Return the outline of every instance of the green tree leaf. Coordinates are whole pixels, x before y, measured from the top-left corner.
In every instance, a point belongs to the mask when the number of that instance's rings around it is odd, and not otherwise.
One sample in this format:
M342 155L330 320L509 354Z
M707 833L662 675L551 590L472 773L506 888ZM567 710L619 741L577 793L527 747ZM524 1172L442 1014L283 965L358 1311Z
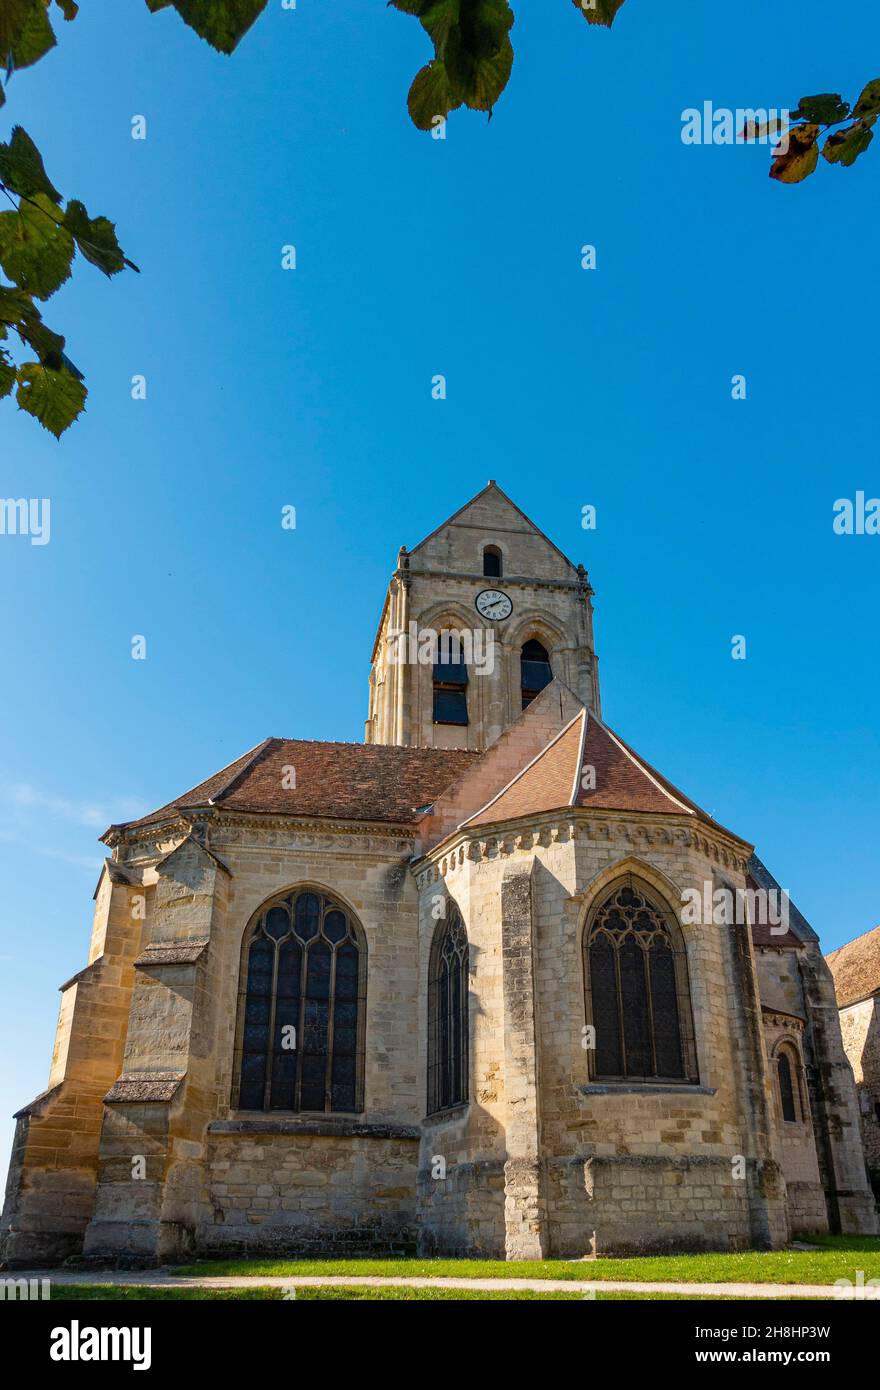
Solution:
M16 397L19 406L37 419L39 423L57 438L66 430L83 411L87 394L86 386L66 369L54 370L38 363L25 363L18 370L19 384Z
M15 365L4 349L0 348L0 400L10 394L17 378L17 373Z
M773 164L769 175L781 182L791 184L802 181L815 171L818 160L818 142L820 127L814 123L794 127L788 132L781 145L777 147Z
M454 82L463 93L465 104L471 109L491 111L509 79L514 58L513 47L506 34L496 50L484 54L460 47L454 56L447 58L447 66Z
M590 24L598 24L610 28L625 0L572 0Z
M842 130L829 135L822 151L824 158L830 163L851 166L861 153L865 151L873 140L873 132L870 127L876 117L867 122L858 121Z
M847 118L850 113L849 104L838 94L822 94L817 96L802 97L797 107L791 114L793 120L824 125L835 124Z
M247 31L266 7L267 0L173 0L174 7L186 23L215 49L226 54L231 54Z
M35 316L26 318L18 329L19 337L36 352L41 363L59 371L66 359L64 353L65 339L62 335L54 333L42 320L37 312Z
M127 265L137 270L125 257L119 245L114 224L104 217L90 218L83 203L72 199L68 204L63 217L64 227L76 241L76 245L83 257L110 276L119 272Z
M36 62L55 46L56 40L47 12L47 0L0 0L0 62L12 69L26 68Z
M31 196L42 193L55 202L60 202L61 196L47 176L41 155L33 142L21 126L14 126L9 144L0 144L0 180L11 192L24 196Z
M442 58L444 48L452 29L458 26L461 18L462 0L435 0L424 7L420 17L421 23L433 41L438 56Z
M463 104L462 94L452 81L443 60L435 60L420 69L412 83L408 97L408 108L412 121L419 129L429 130L435 127L435 117L444 117Z
M61 221L61 209L43 194L37 194L33 200L22 199L18 210L0 214L0 265L7 277L21 288L39 299L47 299L69 278L74 250L73 239L67 229L57 224Z
M853 110L853 115L857 117L866 117L880 113L880 79L874 79L865 86Z
M0 286L0 324L18 329L30 312L39 315L30 296L17 288Z
M77 16L79 7L75 0L54 0L62 11L65 21L72 21Z

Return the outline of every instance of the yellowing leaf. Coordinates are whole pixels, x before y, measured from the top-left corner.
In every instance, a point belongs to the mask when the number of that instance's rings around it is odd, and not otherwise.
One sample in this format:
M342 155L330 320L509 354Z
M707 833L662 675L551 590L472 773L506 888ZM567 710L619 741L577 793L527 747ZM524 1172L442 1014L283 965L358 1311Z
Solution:
M788 132L774 152L775 157L770 172L770 177L789 184L800 182L813 173L817 165L819 152L817 142L820 132L820 127L814 123L795 127Z
M863 117L880 114L880 79L874 79L865 86L853 111L853 115L857 117Z

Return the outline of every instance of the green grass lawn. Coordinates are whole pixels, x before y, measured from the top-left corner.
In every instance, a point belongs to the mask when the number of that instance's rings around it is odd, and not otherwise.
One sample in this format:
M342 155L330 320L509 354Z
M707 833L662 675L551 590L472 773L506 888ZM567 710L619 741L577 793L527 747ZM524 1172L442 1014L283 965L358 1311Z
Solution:
M815 1250L790 1250L769 1252L713 1253L569 1261L554 1260L509 1262L493 1260L395 1258L264 1260L205 1261L177 1268L174 1273L196 1277L225 1276L339 1276L509 1278L592 1280L608 1279L650 1281L832 1284L839 1279L853 1279L857 1271L862 1271L865 1279L880 1278L880 1237L814 1237Z
M458 1289L369 1288L361 1286L317 1286L296 1289L296 1301L439 1301L484 1300L591 1301L578 1292L491 1291ZM244 1289L166 1288L101 1285L84 1286L70 1285L52 1285L50 1299L62 1301L284 1301L284 1289L272 1287L256 1287ZM643 1300L690 1300L686 1294L631 1293L610 1291L596 1293L596 1301ZM729 1297L715 1300L705 1295L695 1295L692 1301L738 1301Z

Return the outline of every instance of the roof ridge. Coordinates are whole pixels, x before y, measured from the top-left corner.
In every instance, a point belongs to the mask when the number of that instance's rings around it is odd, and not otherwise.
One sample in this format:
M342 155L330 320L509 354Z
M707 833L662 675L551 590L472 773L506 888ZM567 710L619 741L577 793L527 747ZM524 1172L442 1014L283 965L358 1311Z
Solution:
M421 747L410 744L368 744L361 740L338 740L277 737L263 742L316 744L325 747L335 746L340 747L350 747L368 750L381 750L385 751L396 750L410 752L429 753L433 754L462 753L482 756L482 750L464 749L445 749L437 747Z

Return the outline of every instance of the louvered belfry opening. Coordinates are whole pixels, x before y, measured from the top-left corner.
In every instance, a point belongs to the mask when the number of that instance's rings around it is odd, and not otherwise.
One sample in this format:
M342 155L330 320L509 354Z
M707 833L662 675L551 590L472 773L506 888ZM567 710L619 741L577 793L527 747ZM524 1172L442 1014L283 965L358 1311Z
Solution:
M235 1079L233 1105L244 1110L358 1113L362 1109L366 976L366 954L361 931L349 910L327 895L305 887L266 904L245 937L240 974Z
M521 682L522 710L526 709L528 706L553 678L549 655L543 644L536 639L530 639L521 648Z
M686 955L678 928L665 908L651 898L639 882L630 877L614 886L594 912L583 937L587 1021L596 1029L591 1073L596 1081L697 1082L697 1072Z
M468 725L467 699L468 671L460 638L457 633L443 631L440 635L433 670L433 723Z
M428 1002L428 1114L465 1102L468 1098L468 1064L469 1042L468 990L469 956L467 935L457 906L446 899L446 917L436 931L429 968Z

